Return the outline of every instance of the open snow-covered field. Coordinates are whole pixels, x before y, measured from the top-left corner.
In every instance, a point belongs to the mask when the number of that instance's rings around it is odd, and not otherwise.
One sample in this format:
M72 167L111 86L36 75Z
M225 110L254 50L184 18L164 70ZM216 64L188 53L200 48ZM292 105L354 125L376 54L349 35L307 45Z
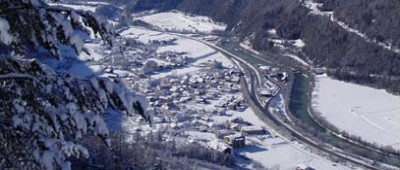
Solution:
M48 3L49 5L54 6L58 6L58 5L70 8L77 10L81 10L95 12L97 7L92 5L78 4L80 5L76 4L72 4L58 3Z
M297 165L303 164L317 169L332 170L338 169L342 170L351 169L340 164L335 164L328 160L310 152L301 144L290 142L280 137L273 137L276 135L274 131L270 129L266 123L259 119L251 108L247 108L246 110L241 112L233 111L233 115L229 119L241 118L245 121L250 122L254 125L264 127L272 133L271 137L255 136L246 136L246 147L242 148L236 149L237 153L261 164L268 169L278 169L289 170L296 169ZM210 140L214 137L209 133L189 131L189 135L195 140ZM214 116L213 118L215 122L227 121L227 119L222 117ZM243 165L239 158L239 164L249 169L253 169L252 165ZM212 109L208 106L213 106L213 104L206 106L203 105L204 108ZM196 108L200 106L192 106Z
M347 83L324 76L319 76L316 80L316 87L313 96L313 107L323 115L327 120L340 129L346 131L350 134L359 136L363 139L373 143L374 142L380 145L391 146L396 149L400 149L400 96L397 96L390 94L383 90L379 90L350 83Z
M250 147L238 150L240 153L251 159L258 161L265 167L268 169L274 169L294 170L297 166L303 164L312 167L316 169L331 170L339 169L342 170L351 169L339 164L335 164L318 156L303 150L301 145L297 146L297 144L290 143L280 138L273 138L264 140L257 138L248 138L247 142Z
M184 31L193 32L202 32L207 33L211 32L215 30L219 30L221 31L225 30L226 26L225 24L219 23L214 22L211 18L202 16L190 16L181 12L177 11L166 12L158 13L137 18L137 20L141 20L152 25L160 28L166 30Z
M187 67L174 69L177 75L181 75L189 73L192 73L201 69L202 68L197 66L208 61L216 61L221 62L224 66L229 67L233 67L234 65L230 60L220 53L206 45L194 40L175 35L167 34L136 27L132 27L120 33L125 37L135 38L139 41L143 43L149 43L150 41L176 39L176 44L163 46L158 48L156 52L158 53L162 53L171 51L179 53L184 53L192 58L193 58L194 62ZM153 78L161 78L172 74L172 69L171 71L158 74L151 77Z

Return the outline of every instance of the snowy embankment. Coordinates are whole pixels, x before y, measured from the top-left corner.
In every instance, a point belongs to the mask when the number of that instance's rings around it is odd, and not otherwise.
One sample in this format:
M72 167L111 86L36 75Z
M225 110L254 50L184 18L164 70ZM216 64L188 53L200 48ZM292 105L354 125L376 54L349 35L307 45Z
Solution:
M191 32L198 32L209 33L213 31L224 31L227 25L220 23L214 22L211 18L203 16L198 16L188 15L178 11L172 11L166 12L158 13L137 18L135 20L141 20L147 23L160 28L164 30L176 31Z
M301 64L305 66L311 66L309 64L299 57L295 55L291 54L285 54L285 56L289 57L295 60Z
M322 157L308 151L303 144L301 144L294 142L289 142L281 137L274 137L265 139L258 137L247 136L246 142L249 147L237 150L240 154L245 156L262 164L265 168L270 169L296 169L297 166L303 164L318 169L330 170L339 169L345 170L351 168L338 164L332 164L332 162ZM250 108L245 111L241 113L237 112L233 114L233 117L242 117L246 121L250 122L257 126L265 127L271 131L273 136L275 136L275 132L268 127L268 125L256 116L256 115Z
M392 95L383 90L379 90L350 83L346 83L341 81L332 79L326 76L318 76L316 79L316 86L313 95L313 108L317 110L326 120L340 129L345 131L352 135L356 135L369 142L385 146L391 146L396 149L400 149L400 133L398 132L400 129L400 97Z
M252 47L251 43L249 39L246 39L246 40L241 43L240 42L240 47L242 47L242 48L247 50L257 55L260 55L260 53L252 48Z
M47 3L51 6L62 6L70 8L77 10L81 10L95 12L97 7L92 5L78 4L80 5L76 4L72 4L58 3Z

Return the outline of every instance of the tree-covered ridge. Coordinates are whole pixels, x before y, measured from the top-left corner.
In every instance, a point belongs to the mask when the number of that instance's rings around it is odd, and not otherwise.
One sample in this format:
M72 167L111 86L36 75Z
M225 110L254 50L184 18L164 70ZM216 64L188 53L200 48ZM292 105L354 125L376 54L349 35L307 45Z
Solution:
M79 144L81 139L88 135L94 135L100 137L105 143L109 145L109 132L103 119L102 114L108 109L114 110L128 114L139 114L148 120L147 109L147 102L145 97L129 90L122 81L100 78L82 79L76 78L66 73L59 73L34 59L23 59L27 56L36 57L31 55L39 50L47 50L52 55L37 56L43 58L61 56L60 48L64 46L72 46L78 54L83 48L83 37L87 37L90 31L99 36L105 41L110 43L115 35L111 27L107 24L102 22L89 12L75 11L69 8L57 6L49 6L41 0L0 0L0 7L0 133L0 169L70 169L72 165L69 161L71 157L89 157L87 149Z
M398 28L400 26L400 22L397 17L400 15L400 2L395 0L355 0L351 1L343 0L316 0L316 1L324 4L324 8L329 10L333 10L336 17L340 20L351 26L351 27L361 31L370 37L380 42L392 45L394 47L400 48L400 36Z
M111 26L106 22L102 22L94 16L91 12L85 11L78 11L68 8L60 6L49 6L40 0L17 0L13 1L5 0L1 0L0 13L0 17L3 20L8 21L9 30L13 37L12 43L8 46L3 46L8 44L4 43L2 47L23 54L36 51L41 48L48 50L53 55L57 57L61 56L60 51L60 45L68 45L74 47L74 48L78 54L82 51L83 41L81 37L88 34L93 31L95 35L101 36L104 41L111 43L112 39L115 34Z

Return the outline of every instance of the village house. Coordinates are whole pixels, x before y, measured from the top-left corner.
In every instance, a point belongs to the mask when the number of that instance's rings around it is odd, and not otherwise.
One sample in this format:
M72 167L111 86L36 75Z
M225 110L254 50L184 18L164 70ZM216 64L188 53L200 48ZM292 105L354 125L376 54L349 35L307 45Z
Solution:
M266 128L259 126L240 126L240 128L239 128L241 133L243 134L252 135L262 135L267 134L267 130L264 129Z
M236 133L230 130L224 129L220 129L222 130L215 130L214 132L215 136L219 139L222 139L226 136L228 136L233 134Z
M278 80L283 82L287 82L289 78L289 76L287 72L279 72L276 76Z
M299 164L298 166L297 164L296 170L315 170L315 169L307 165L303 164Z
M233 134L231 135L225 136L224 139L225 142L234 148L238 148L245 147L245 136L241 134Z
M239 77L243 75L242 71L238 68L230 68L228 71L229 75L232 76L232 75L239 76Z
M147 60L144 65L143 68L144 73L147 74L151 74L158 69L158 63L156 61L152 60Z
M217 151L221 153L229 154L233 154L233 148L227 144L218 140L214 140L209 142L208 141L207 145L209 148Z
M235 118L230 120L230 123L234 124L235 123L236 124L248 126L253 124L250 123L245 121L244 120L242 117L237 117Z
M272 67L268 66L261 65L257 68L259 68L263 74L267 75L271 73L272 69Z
M261 98L262 97L273 97L274 95L274 91L270 89L264 89L260 91Z
M325 74L326 70L323 68L314 68L313 71L315 74L320 75Z

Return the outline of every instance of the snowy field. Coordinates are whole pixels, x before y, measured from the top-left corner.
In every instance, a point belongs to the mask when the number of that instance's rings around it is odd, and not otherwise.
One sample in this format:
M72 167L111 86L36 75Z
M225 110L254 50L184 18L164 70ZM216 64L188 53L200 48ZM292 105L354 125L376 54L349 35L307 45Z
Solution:
M297 143L289 142L285 140L280 137L270 138L248 137L246 142L250 146L245 148L237 150L239 153L253 160L257 161L261 164L268 169L278 168L284 170L289 170L295 169L298 165L302 164L310 166L316 169L331 170L339 169L342 170L351 169L339 164L333 164L332 162L310 152L305 150L304 146ZM246 121L250 122L257 126L263 126L268 128L268 125L261 121L250 108L244 112L241 113L239 112L234 113L233 117L242 117ZM276 133L272 131L273 134Z
M58 5L70 8L77 10L81 10L95 12L97 7L92 5L86 5L82 4L78 5L73 4L57 3L47 3L51 6L58 6Z
M291 54L283 54L286 56L291 58L295 60L301 64L305 66L309 66L307 67L311 66L301 58L295 55Z
M332 79L325 76L319 76L316 80L316 87L313 96L313 107L319 111L327 120L340 129L346 131L350 134L359 136L363 139L373 143L375 142L380 145L391 146L396 149L400 149L400 96L395 96L390 94L383 90L379 90L371 88L344 82Z
M248 37L247 39L245 39L241 44L240 42L240 47L241 47L257 55L260 55L260 53L252 48L251 42L250 41Z
M232 67L235 65L223 55L215 50L204 44L191 39L185 38L180 36L167 34L136 27L132 27L124 31L120 34L125 37L135 38L139 41L143 43L147 43L151 41L157 40L161 40L176 39L176 44L163 46L157 49L156 53L161 53L171 51L179 53L184 53L192 58L193 58L194 62L187 67L175 69L177 75L181 75L195 72L201 69L200 65L208 61L217 61L221 62L226 67ZM160 78L165 77L172 74L172 71L162 73L152 76L152 78Z
M185 31L192 32L202 32L207 33L211 32L215 30L219 30L221 31L225 30L226 26L225 24L217 23L210 18L202 16L190 16L178 11L173 11L169 12L163 12L137 18L137 20L141 20L154 26L156 26L165 30Z

